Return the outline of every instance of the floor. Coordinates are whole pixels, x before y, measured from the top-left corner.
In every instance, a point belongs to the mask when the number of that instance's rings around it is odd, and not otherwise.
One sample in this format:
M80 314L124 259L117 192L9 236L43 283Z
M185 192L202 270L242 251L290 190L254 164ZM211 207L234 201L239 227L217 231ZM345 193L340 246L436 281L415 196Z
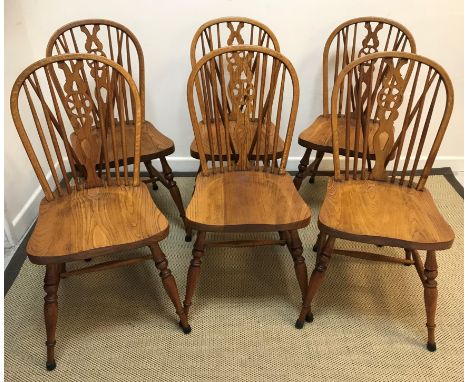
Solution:
M23 238L19 240L19 242L12 246L7 240L4 240L4 271L5 271L13 256L20 245L24 237Z
M5 270L14 254L17 247L18 246L13 246L15 247L5 248L4 249L4 270Z

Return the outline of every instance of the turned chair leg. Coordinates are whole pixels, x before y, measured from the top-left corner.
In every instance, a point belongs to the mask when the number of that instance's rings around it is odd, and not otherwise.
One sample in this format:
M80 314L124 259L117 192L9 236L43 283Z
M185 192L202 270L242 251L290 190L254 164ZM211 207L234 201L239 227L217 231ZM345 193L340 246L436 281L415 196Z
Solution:
M413 260L412 259L412 251L409 249L404 249L405 251L405 259L409 261ZM406 266L410 266L412 264L405 263L407 264L403 264Z
M305 153L299 164L298 168L299 172L298 173L295 177L293 181L294 185L298 191L301 186L302 182L304 179L304 173L307 169L312 149L308 148L307 148Z
M150 246L151 251L155 264L157 268L160 272L160 276L167 294L171 300L173 304L176 309L176 312L180 319L179 324L185 334L191 333L191 328L188 322L187 317L182 306L179 295L177 286L173 275L168 267L168 262L158 243Z
M427 251L426 260L424 266L424 272L426 279L424 283L424 297L427 320L426 327L427 325L428 334L427 349L432 352L436 351L435 332L435 317L438 291L436 278L438 274L437 268L436 253L435 251Z
M320 258L319 254L322 248L325 243L326 237L322 232L320 232L318 233L316 242L313 247L313 251L316 252L316 261L315 266L317 266Z
M324 156L325 152L321 151L317 151L316 156L314 162L310 165L311 169L311 175L309 181L309 183L314 183L316 174L318 170L320 164Z
M189 309L192 304L192 299L199 279L201 263L202 263L201 258L204 253L206 232L199 231L196 239L192 253L193 258L191 261L187 276L186 291L185 298L183 303L185 312L188 318Z
M316 242L313 247L313 251L318 253L320 248L323 246L324 242L326 237L320 231L318 235L317 234L317 238Z
M307 273L307 269L303 255L303 247L297 230L289 231L289 236L287 240L289 250L292 256L294 262L294 266L297 279L301 290L302 300L304 301L307 291L308 280ZM308 323L313 321L313 316L309 309L309 311L306 315L305 319Z
M46 344L47 348L47 357L46 368L50 371L56 368L55 354L56 334L56 328L58 312L58 303L57 294L60 278L60 273L63 268L61 264L48 264L46 267L46 272L44 280L44 290L47 294L44 298L44 313L47 338Z
M183 221L186 233L185 241L190 242L191 240L191 230L187 221L183 204L179 188L174 180L174 176L172 170L169 165L165 156L158 159L160 159L162 166L164 176L167 182L166 186L170 192L173 199L179 211L180 216Z
M308 288L299 317L296 322L296 328L300 330L303 326L307 315L310 311L311 302L315 295L318 289L323 281L328 264L332 255L334 246L335 238L330 236L329 236L327 240L323 249L319 253L320 258L311 276Z
M416 250L411 250L413 261L414 259L414 264L417 271L419 277L424 286L426 279L426 277L424 271L424 267L423 263L419 254Z
M145 161L144 164L148 172L149 176L151 180L153 190L158 190L157 182L157 178L155 174L154 169L152 165L151 161Z

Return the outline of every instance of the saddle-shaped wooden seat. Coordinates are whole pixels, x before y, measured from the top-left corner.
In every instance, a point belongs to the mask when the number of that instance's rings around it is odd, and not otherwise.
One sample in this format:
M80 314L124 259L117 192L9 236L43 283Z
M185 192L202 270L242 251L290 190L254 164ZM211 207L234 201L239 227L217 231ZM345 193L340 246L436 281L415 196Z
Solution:
M43 200L40 205L39 216L32 235L27 246L27 252L31 261L38 264L43 264L83 259L102 253L117 252L121 250L141 247L143 242L146 246L152 242L156 243L167 237L169 230L168 221L155 205L145 183L138 186L103 187L87 189L64 196L51 201Z
M454 239L454 232L440 213L430 193L427 189L419 191L414 188L368 180L364 181L358 180L354 181L338 182L330 178L327 187L325 199L320 211L318 224L321 232L339 238L374 244L424 250L434 249L441 250L450 248Z
M314 122L306 129L300 133L298 140L300 145L306 147L319 151L331 153L333 152L331 123L331 115L322 116L316 118ZM343 115L339 115L337 127L339 131L339 151L341 155L345 155L346 147L346 117ZM354 116L350 116L348 123L349 123L350 155L354 156L356 118ZM369 159L374 159L374 150L373 137L375 132L379 126L377 121L369 123L369 151L368 155ZM362 156L363 146L363 135L362 130L359 130L358 147L358 155Z
M265 232L287 231L303 228L309 224L311 216L310 209L295 189L292 179L288 174L282 176L261 172L240 171L208 176L198 175L196 180L195 191L187 210L187 217L195 230L209 231L244 232L248 231Z

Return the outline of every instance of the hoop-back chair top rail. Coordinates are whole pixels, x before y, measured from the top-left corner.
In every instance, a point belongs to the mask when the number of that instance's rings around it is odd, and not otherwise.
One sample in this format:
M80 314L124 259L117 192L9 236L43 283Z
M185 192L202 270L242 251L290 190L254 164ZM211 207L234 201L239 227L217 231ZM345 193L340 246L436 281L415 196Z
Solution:
M214 50L227 46L240 45L256 45L280 51L279 41L268 26L256 20L244 17L224 17L211 20L200 26L194 35L191 44L190 57L192 69L200 58Z

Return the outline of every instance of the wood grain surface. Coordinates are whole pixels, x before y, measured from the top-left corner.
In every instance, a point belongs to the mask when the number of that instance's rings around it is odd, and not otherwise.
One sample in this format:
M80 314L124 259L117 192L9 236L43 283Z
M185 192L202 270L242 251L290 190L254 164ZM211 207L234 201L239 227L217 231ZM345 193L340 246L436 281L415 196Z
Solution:
M357 241L374 243L414 249L446 249L450 247L454 239L453 231L438 210L428 190L418 191L412 188L377 181L365 180L336 181L330 178L325 199L319 214L319 223L321 231L336 237Z
M161 133L149 122L147 121L142 123L141 134L141 162L145 162L170 154L174 151L174 145L173 141ZM135 143L135 125L131 123L124 123L126 153L133 154ZM123 147L120 121L115 121L115 134L116 152L120 162L122 163L123 153ZM111 157L110 166L114 168L113 147L112 137L109 133L107 136L107 149ZM93 128L92 133L99 146L101 144L101 133L99 129ZM73 149L77 146L76 133L72 133L70 139ZM131 155L127 158L129 163L133 163L133 159ZM97 160L95 165L99 164L99 160Z
M35 263L60 262L75 260L74 255L80 259L96 250L108 253L119 250L119 246L131 245L133 242L136 248L142 241L157 242L168 235L168 221L155 205L145 184L136 187L129 186L92 188L73 193L50 202L43 200L40 206L39 217L34 231L28 243L27 250L30 260Z
M275 128L274 124L270 124L268 131L268 138L266 141L265 136L267 131L266 124L262 124L260 132L260 140L257 139L251 150L250 158L254 159L256 155L258 142L260 142L258 149L262 155L265 151L265 141L268 142L268 155L271 159L273 155L274 139L275 135L274 134ZM212 154L210 149L208 128L204 122L199 122L200 130L205 156L210 157ZM231 143L234 148L234 153L238 151L235 131L236 129L236 121L229 121L229 131L231 139ZM226 135L224 129L224 124L219 126L220 131L221 151L224 159L226 160ZM258 126L257 120L252 120L245 128L249 130L247 134L253 136ZM199 159L199 153L195 139L190 146L190 150L192 157ZM284 142L279 136L276 153L278 158L281 158L284 147ZM215 158L219 158L218 146L214 145L213 149ZM210 126L213 137L215 134L215 124L211 122Z
M309 148L319 151L333 153L332 143L331 115L321 116L320 116L315 119L313 123L306 129L301 132L298 139L300 145ZM345 143L346 135L346 117L343 115L338 115L337 128L339 132L339 138L340 152L343 156L345 153L346 141ZM374 155L374 150L372 136L378 128L378 121L372 121L369 125L369 154ZM354 147L356 119L355 117L350 117L350 147ZM359 130L359 154L362 155L363 143L362 130ZM355 154L351 149L351 155Z
M187 210L187 218L195 229L207 231L224 231L228 232L247 231L285 231L303 228L308 225L311 217L311 211L296 190L289 175L282 176L261 172L249 172L232 172L207 176L199 175L196 180L195 191Z

